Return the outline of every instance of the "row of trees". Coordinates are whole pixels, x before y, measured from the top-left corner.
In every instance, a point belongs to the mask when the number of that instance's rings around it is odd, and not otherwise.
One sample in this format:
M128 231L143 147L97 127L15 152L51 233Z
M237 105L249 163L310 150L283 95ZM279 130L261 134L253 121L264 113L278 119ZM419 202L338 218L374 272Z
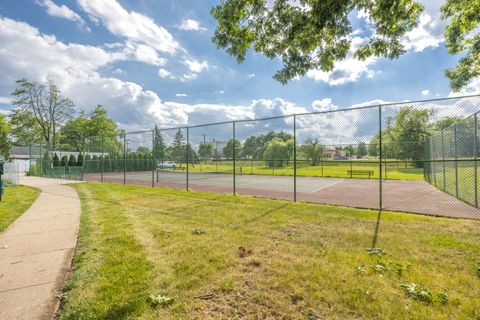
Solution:
M65 154L61 159L56 152L51 160L50 153L46 152L43 156L42 163L43 172L46 173L51 167L52 163L54 168L56 167L64 167L67 169L71 167L85 167L85 173L110 172L120 172L124 170L129 171L148 171L152 170L153 163L152 154L148 153L131 152L126 155L125 158L121 155L113 156L106 154L103 156L86 154L85 157L80 153L76 159L72 153L68 158Z
M122 133L114 120L109 117L106 109L99 104L89 113L82 111L76 114L74 103L68 98L63 96L57 86L51 80L44 83L33 82L25 79L15 81L17 86L12 95L14 99L12 103L14 107L8 116L0 115L0 153L8 157L11 145L46 144L52 150L61 149L67 151L85 152L89 146L88 142L91 137L98 136L104 136L113 137ZM108 139L105 147L109 149L118 149L122 146L114 139Z

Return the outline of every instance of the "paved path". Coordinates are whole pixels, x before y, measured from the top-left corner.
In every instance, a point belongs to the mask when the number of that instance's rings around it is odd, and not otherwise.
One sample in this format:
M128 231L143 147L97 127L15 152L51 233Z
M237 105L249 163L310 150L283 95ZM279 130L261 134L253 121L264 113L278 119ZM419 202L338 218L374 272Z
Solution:
M54 315L59 301L58 296L66 278L71 262L76 244L80 217L80 200L73 187L62 185L73 181L58 180L30 177L21 177L21 184L36 187L42 191L35 203L0 236L0 319L18 320L23 319L51 319Z

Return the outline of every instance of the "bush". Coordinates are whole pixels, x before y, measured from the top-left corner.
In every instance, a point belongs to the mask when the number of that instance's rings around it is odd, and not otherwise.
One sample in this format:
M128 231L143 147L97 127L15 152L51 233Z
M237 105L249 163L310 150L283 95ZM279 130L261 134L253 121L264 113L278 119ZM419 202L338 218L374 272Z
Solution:
M77 162L74 155L72 153L69 158L68 165L70 167L76 166L77 164Z

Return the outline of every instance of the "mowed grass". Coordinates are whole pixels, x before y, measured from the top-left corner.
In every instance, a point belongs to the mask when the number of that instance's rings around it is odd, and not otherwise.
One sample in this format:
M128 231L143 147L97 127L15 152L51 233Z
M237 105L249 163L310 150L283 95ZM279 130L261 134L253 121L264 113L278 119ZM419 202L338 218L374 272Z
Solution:
M349 170L358 171L369 171L373 172L370 177L373 179L378 179L380 175L379 165L367 162L363 163L358 160L350 164L349 160L341 162L337 161L331 162L325 160L324 165L310 166L303 166L297 165L297 176L323 177L344 178L351 178ZM236 163L236 173L241 174L293 176L294 172L293 163L289 166L277 168L271 168L267 166L262 161L253 163L241 160ZM407 180L424 180L423 168L407 167L401 164L392 163L388 163L382 166L382 175L384 179ZM200 162L193 165L189 164L189 171L194 172L208 172L233 173L233 162L221 162L217 164L210 161L206 163ZM367 174L354 174L352 178L369 178Z
M40 193L40 190L34 188L25 186L17 186L13 187L5 187L5 193L2 197L2 201L0 203L0 232L2 232L13 222L28 209L37 198Z
M378 212L339 207L247 197L96 183L75 184L81 198L82 212L78 247L74 260L73 274L67 283L60 319L405 319L477 319L480 315L480 222L395 213L382 213L377 245L386 251L382 257L365 252L372 245ZM426 289L433 295L431 303L409 297L400 286L412 282ZM149 300L150 295L172 298L171 304L154 306Z

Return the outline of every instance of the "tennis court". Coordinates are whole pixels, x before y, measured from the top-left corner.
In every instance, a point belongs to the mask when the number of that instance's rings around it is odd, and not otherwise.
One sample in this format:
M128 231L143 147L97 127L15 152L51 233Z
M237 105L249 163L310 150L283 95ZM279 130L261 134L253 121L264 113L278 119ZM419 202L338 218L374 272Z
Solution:
M408 212L438 216L480 219L480 210L438 189L424 181L384 180L382 184L383 200L382 206L384 210ZM309 202L356 207L370 209L379 209L380 180L374 179L352 179L313 177L296 177L297 201L303 200ZM247 195L277 199L294 200L294 178L290 176L248 175L235 175L235 192L242 195ZM188 177L188 188L195 191L206 191L224 193L233 193L234 178L232 174L189 172ZM187 189L187 172L163 170L158 170L154 175L154 186L162 188ZM152 172L121 172L117 173L103 173L103 182L121 183L150 186L152 185ZM88 174L83 178L90 181L102 181L101 174Z

